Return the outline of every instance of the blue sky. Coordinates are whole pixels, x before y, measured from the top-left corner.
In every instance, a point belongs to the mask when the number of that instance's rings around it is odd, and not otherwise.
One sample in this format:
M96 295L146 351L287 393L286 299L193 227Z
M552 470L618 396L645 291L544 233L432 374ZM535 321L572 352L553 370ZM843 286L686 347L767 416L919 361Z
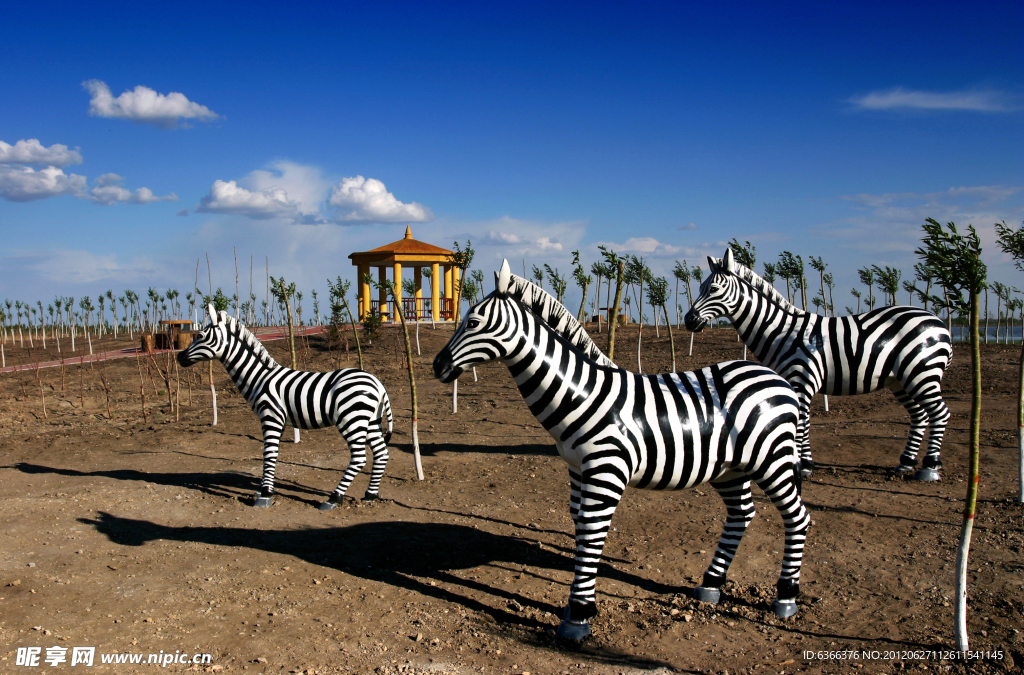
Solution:
M1024 278L993 246L992 223L1001 220L1018 227L1024 219L1024 81L1022 69L1024 6L1006 1L968 8L961 3L858 3L854 6L737 4L719 6L519 3L502 8L466 4L356 3L286 7L279 4L71 5L5 8L0 96L0 296L29 300L152 287L191 290L197 258L203 258L200 288L206 288L205 254L210 254L214 286L234 289L233 246L244 270L255 257L257 286L267 257L272 273L325 292L327 277L355 277L347 254L399 239L410 222L417 238L447 247L471 239L487 279L503 258L567 270L573 249L590 265L600 245L646 257L656 273L668 275L676 260L703 264L733 237L756 244L759 264L785 251L824 257L836 279L836 305L852 304L857 268L867 264L898 266L909 276L924 217L976 225L982 234L992 278L1024 288Z

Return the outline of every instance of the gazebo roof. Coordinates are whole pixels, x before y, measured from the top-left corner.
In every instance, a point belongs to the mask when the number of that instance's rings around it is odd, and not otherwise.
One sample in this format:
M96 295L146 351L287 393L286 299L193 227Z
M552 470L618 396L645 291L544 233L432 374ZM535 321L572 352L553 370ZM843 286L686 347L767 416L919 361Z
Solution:
M356 252L349 255L355 264L365 263L406 262L446 262L452 251L413 239L410 227L408 225L403 239L363 252Z

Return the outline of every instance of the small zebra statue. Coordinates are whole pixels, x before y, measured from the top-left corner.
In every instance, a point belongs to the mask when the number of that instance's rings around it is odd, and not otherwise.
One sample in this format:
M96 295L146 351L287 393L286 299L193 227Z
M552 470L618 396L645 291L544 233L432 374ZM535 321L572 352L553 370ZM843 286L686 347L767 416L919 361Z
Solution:
M178 363L185 368L199 361L219 359L250 406L260 419L263 437L263 475L260 490L256 493L254 507L269 507L274 490L275 471L281 435L286 424L302 429L314 429L335 425L351 449L351 460L341 480L329 499L320 505L320 510L331 510L341 502L350 484L366 464L366 446L370 445L373 455L372 472L364 500L376 500L389 455L387 445L391 437L393 419L389 397L381 382L371 374L358 369L345 369L328 372L309 372L293 370L277 363L257 338L238 321L224 312L217 313L211 304L207 309L210 322L196 335L192 344L177 355Z
M810 520L799 493L799 461L796 451L797 400L790 385L770 369L745 361L725 362L699 371L643 376L621 369L602 354L576 319L551 296L527 280L512 274L506 260L496 276L496 290L470 309L460 327L432 363L436 378L449 383L471 366L496 360L506 364L532 413L554 439L558 453L569 466L571 516L575 524L576 556L575 576L558 634L577 641L592 633L588 621L597 614L595 589L598 565L614 513L627 486L645 489L676 490L709 482L725 501L727 517L717 550L694 596L704 602L717 602L730 565L754 511L751 482L758 484L779 511L785 524L785 546L774 611L780 618L795 615L802 555Z
M685 319L688 330L698 331L720 316L728 317L758 360L784 377L797 393L800 409L798 439L804 476L810 475L813 465L809 437L810 400L819 391L827 395L858 395L888 387L912 417L909 435L895 472L902 475L914 473L925 430L929 431L928 450L913 478L923 481L940 480L940 448L950 413L942 398L941 380L952 356L951 335L942 320L927 310L908 306L890 306L851 316L829 317L799 310L761 276L735 261L732 250L727 249L722 259L708 258L711 273L703 283Z

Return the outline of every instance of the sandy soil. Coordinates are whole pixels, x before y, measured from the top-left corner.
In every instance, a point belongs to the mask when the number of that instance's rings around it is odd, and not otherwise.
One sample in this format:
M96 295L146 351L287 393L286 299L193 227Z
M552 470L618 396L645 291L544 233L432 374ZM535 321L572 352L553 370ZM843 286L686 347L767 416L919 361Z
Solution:
M970 355L959 344L944 386L953 415L944 449L944 480L928 485L890 477L908 430L908 417L889 392L830 400L830 413L815 401L811 436L819 469L803 487L814 521L805 556L800 613L779 621L769 611L781 559L782 520L759 493L759 511L732 569L724 603L714 607L688 599L717 542L725 509L712 489L674 493L628 491L615 517L600 581L595 636L579 645L563 643L553 635L573 572L566 469L499 363L460 380L459 412L451 413L451 388L433 380L428 366L451 329L420 330L422 356L415 359L426 481L414 480L409 429L409 389L399 331L387 329L366 352L367 368L386 383L398 418L380 504L352 503L328 513L315 508L339 479L349 455L335 429L304 432L300 445L283 444L273 508L250 507L260 471L259 425L219 364L215 365L221 424L211 428L209 385L180 374L179 411L172 412L160 373L133 358L85 367L39 370L48 415L43 418L36 372L0 375L1 525L0 570L0 673L69 672L154 673L160 665L100 665L100 653L211 653L209 666L168 665L168 672L324 673L600 673L680 672L737 673L963 671L965 666L921 657L920 652L953 649L953 565L965 490ZM970 631L973 650L1001 651L1002 657L973 664L972 672L1019 671L1024 664L1023 510L1016 502L1016 365L1020 347L989 345L984 350L984 418L979 513L970 556ZM741 357L742 347L728 329L698 334L693 357L679 357L680 370ZM308 370L356 363L321 337L310 338L302 356ZM644 372L669 371L668 340L644 329ZM18 647L68 647L67 663L16 666ZM635 370L636 329L619 331L620 362ZM96 647L95 667L70 666L71 647ZM806 653L875 650L875 658L819 660ZM36 358L7 343L7 364ZM148 420L141 418L139 367L145 376ZM287 362L285 341L268 343L278 360ZM361 497L367 480L365 472L349 491ZM689 334L681 331L676 338L683 355ZM111 388L109 420L103 374ZM106 338L95 349L117 346Z

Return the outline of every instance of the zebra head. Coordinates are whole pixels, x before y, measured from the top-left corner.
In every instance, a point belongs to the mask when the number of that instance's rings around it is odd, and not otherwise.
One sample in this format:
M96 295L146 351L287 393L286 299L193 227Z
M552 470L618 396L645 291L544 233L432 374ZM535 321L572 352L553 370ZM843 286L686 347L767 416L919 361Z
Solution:
M433 360L434 377L445 383L453 382L468 367L508 357L518 343L521 332L520 319L516 301L508 296L511 272L506 259L495 277L495 290L476 305L470 308L461 324L447 344Z
M728 248L720 262L708 256L710 274L699 287L699 294L685 316L685 326L692 331L700 331L716 318L723 316L730 316L739 299L739 286L736 275L736 267L732 250Z
M209 304L207 310L210 321L203 329L193 336L193 340L189 347L179 352L177 356L178 363L184 367L188 367L197 362L221 358L226 350L228 339L227 315L223 312L219 313L215 311L213 305Z

